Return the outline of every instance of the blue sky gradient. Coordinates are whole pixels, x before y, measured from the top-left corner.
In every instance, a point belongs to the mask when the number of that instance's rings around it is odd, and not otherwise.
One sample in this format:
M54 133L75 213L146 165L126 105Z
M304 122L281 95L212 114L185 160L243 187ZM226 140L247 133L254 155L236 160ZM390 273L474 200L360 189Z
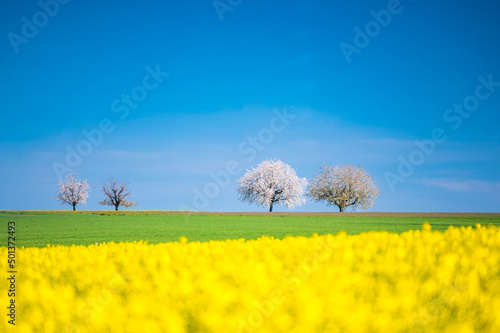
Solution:
M70 209L56 201L58 178L66 171L75 169L80 177L88 180L93 190L86 205L76 209L105 209L96 203L103 198L99 184L111 177L130 182L132 197L142 210L262 211L266 208L239 203L236 194L237 181L246 170L266 159L280 159L295 168L299 176L309 179L322 164L354 164L366 167L382 191L371 211L427 211L500 212L500 96L500 2L494 0L466 1L244 1L72 1L43 0L18 2L4 1L0 6L0 197L0 210L45 210ZM308 202L294 211L337 211L334 207Z

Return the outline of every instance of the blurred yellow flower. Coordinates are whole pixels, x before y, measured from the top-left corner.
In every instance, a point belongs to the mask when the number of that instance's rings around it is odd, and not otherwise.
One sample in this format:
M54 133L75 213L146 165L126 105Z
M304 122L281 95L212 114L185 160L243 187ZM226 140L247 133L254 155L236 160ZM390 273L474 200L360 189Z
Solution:
M369 232L350 236L343 232L336 235L314 235L310 237L287 237L282 240L264 236L256 240L234 240L201 242L190 242L183 236L176 242L150 245L142 241L122 243L103 243L87 246L48 246L44 248L17 248L18 268L16 303L17 318L15 329L4 318L0 325L0 331L35 332L330 332L500 332L500 320L495 311L500 305L500 228L487 226L450 228L443 232L434 231L427 222L421 229L399 234L384 232ZM5 313L10 300L6 292L1 292L0 300ZM8 290L8 279L0 279L0 290ZM0 247L0 258L7 258L7 247ZM0 260L0 270L7 272L7 260Z

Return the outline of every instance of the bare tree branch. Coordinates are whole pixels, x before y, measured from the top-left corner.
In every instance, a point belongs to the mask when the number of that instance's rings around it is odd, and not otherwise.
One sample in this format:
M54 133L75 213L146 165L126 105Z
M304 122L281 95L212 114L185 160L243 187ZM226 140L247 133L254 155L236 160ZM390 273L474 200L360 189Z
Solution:
M128 182L123 182L121 183L117 180L113 178L110 178L107 183L102 183L102 190L106 197L106 198L98 202L102 205L114 206L117 212L120 206L127 207L137 206L139 204L133 201L127 200L125 198L130 195L130 191L128 187Z

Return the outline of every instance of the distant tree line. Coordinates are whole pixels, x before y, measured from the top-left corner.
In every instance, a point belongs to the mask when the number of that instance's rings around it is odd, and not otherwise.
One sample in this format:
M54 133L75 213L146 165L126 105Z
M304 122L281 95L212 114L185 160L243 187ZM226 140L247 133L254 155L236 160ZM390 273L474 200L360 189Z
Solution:
M86 179L82 180L77 176L76 172L73 172L66 175L65 181L61 181L58 183L59 187L59 192L56 198L57 200L61 201L61 204L70 204L75 212L76 208L76 204L81 204L85 205L91 191ZM106 199L99 201L99 205L109 206L113 206L117 212L120 206L126 207L130 207L138 205L138 203L126 199L130 194L129 184L126 182L121 182L111 177L107 182L102 184L102 191Z
M283 205L290 209L305 203L305 196L316 202L323 202L330 206L335 206L343 213L349 206L353 211L359 209L366 210L373 205L380 192L374 181L366 170L360 166L342 165L322 165L309 182L304 178L299 178L295 170L281 161L268 160L247 171L242 178L237 181L239 185L237 189L238 196L240 201L267 207L271 213L276 205ZM74 171L66 176L66 181L59 181L59 193L56 199L63 204L69 204L76 210L76 204L85 204L91 190L86 180L80 180ZM131 207L139 204L126 198L130 195L129 183L110 178L107 182L102 184L103 199L97 202L101 205L114 207L117 212L120 207Z
M344 212L346 208L351 207L353 211L359 208L365 210L373 206L374 199L378 197L380 191L367 171L363 168L349 165L321 166L318 171L308 183L305 178L299 178L291 167L279 160L275 161L269 160L261 163L257 167L247 171L239 181L238 193L240 201L269 207L269 212L272 212L275 205L284 205L290 209L305 202L304 196L308 197L317 202L324 202L330 206L337 206L340 212Z

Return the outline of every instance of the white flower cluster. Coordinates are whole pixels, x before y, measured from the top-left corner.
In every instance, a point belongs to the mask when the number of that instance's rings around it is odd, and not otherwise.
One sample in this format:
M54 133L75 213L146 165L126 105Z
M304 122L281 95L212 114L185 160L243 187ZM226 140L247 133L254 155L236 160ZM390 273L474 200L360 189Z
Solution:
M269 160L261 163L257 167L250 170L237 182L240 184L238 191L239 197L242 202L255 203L261 206L269 206L271 212L274 205L284 205L289 208L294 208L296 204L299 206L306 201L302 196L307 182L305 178L299 178L294 170L288 165L279 160Z
M77 177L76 172L73 172L66 175L65 181L59 181L59 193L56 200L60 200L62 204L68 204L72 206L74 211L76 206L76 205L80 203L86 205L86 201L88 197L91 190L88 184L86 179L82 180Z
M253 203L262 206L268 206L271 213L274 205L284 205L289 208L294 208L295 204L299 206L305 202L304 195L317 202L324 202L328 205L337 206L342 213L347 207L351 207L353 211L359 208L366 210L373 206L375 198L379 195L380 191L369 174L364 168L349 165L335 166L324 165L318 170L318 174L313 176L305 190L307 183L306 179L298 177L294 169L279 160L275 161L271 160L263 162L251 170L247 170L246 174L238 181L240 185L238 189L239 199L243 202Z

